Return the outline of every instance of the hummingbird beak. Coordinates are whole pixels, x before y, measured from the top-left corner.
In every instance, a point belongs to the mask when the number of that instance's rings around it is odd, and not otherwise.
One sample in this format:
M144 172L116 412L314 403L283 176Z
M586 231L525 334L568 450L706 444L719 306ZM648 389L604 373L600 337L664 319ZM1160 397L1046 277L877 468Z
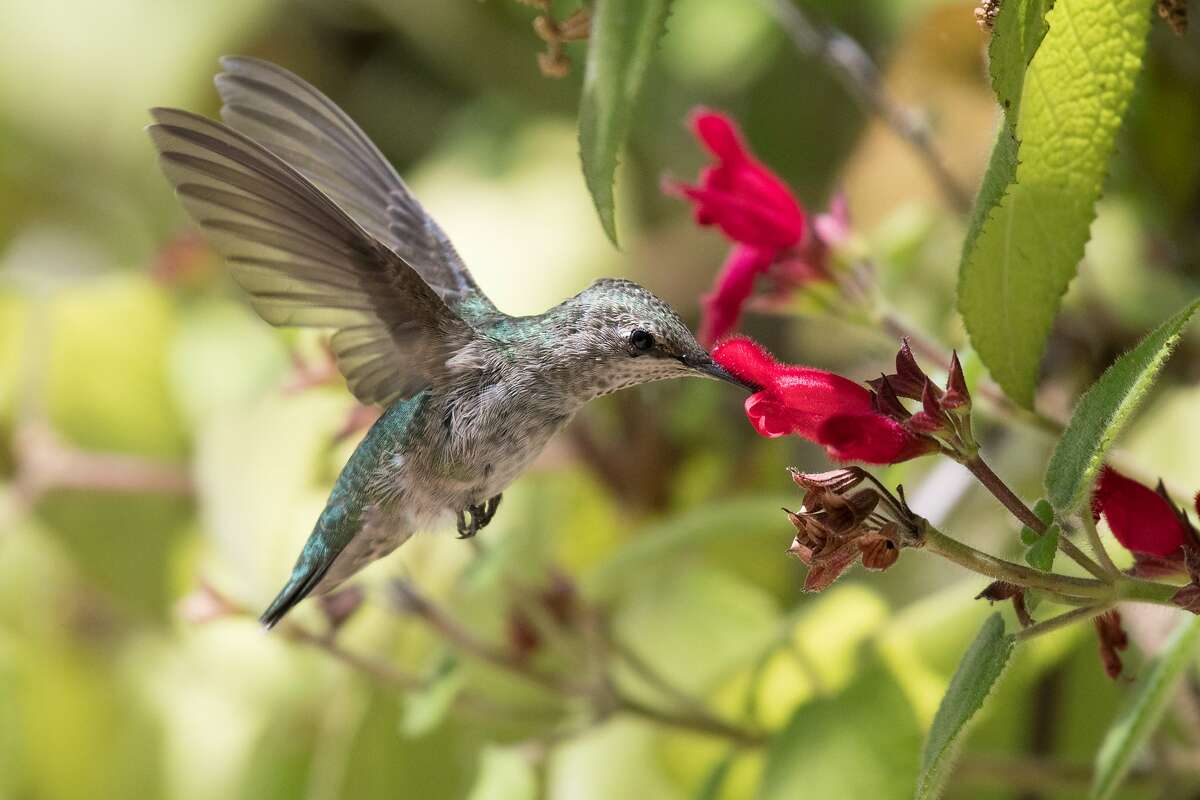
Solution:
M762 387L737 377L718 364L706 354L701 358L690 362L689 366L694 370L703 375L737 385L751 392L758 392Z

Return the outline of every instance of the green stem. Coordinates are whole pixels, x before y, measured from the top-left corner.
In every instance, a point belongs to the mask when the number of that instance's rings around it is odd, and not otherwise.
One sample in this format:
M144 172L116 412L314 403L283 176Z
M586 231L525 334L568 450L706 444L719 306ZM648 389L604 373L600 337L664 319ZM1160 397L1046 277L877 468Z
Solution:
M949 537L932 526L927 526L923 534L924 545L926 549L968 569L993 579L1045 591L1070 604L1108 602L1114 596L1114 589L1108 582L1043 572L995 557Z
M1176 607L1172 599L1181 587L1175 585L1154 582L1131 578L1121 577L1116 584L1116 599L1129 602L1141 602Z
M1120 577L1120 571L1111 559L1099 535L1092 514L1086 508L1080 516L1091 548L1102 566L1111 577Z
M1008 509L1018 520L1040 534L1045 532L1047 526L1034 513L983 460L978 454L961 462L998 501ZM1096 578L1106 582L1111 579L1111 574L1097 564L1065 536L1059 536L1059 549Z
M1098 604L1077 608L1055 617L1043 621L1022 630L1014 634L1014 638L1019 641L1027 640L1068 626L1077 622L1096 617L1105 612L1113 606L1112 602Z

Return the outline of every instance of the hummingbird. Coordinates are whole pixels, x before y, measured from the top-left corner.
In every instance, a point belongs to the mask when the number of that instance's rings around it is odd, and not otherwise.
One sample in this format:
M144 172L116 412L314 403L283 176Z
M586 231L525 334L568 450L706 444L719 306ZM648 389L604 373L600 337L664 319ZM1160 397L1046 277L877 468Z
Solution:
M597 397L650 381L689 376L714 378L754 390L716 363L669 304L628 279L601 279L543 313L530 316L506 315L483 293L450 242L372 141L334 102L298 76L272 63L244 57L225 57L215 80L223 123L179 109L154 107L148 131L163 171L182 204L226 263L258 314L270 325L333 329L330 346L351 392L360 402L385 408L344 466L286 584L259 619L271 629L305 597L331 591L372 561L388 555L418 531L455 519L460 537L472 537L494 518L505 490L585 404Z

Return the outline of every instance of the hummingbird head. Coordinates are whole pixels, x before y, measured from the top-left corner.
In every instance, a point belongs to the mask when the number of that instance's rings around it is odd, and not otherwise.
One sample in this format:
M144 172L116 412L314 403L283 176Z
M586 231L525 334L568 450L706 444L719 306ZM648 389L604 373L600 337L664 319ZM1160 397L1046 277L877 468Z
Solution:
M589 390L596 396L648 382L679 377L702 377L724 380L754 392L758 388L733 376L714 361L674 310L667 303L636 283L620 279L600 279L559 308L559 350L569 354L589 383Z

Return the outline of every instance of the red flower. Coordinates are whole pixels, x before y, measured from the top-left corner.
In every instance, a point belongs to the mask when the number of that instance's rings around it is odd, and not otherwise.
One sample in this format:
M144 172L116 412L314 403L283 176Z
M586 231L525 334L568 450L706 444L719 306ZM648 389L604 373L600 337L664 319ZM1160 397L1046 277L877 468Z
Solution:
M735 376L763 387L746 400L745 409L750 422L761 435L774 438L788 434L798 435L823 446L831 457L838 460L885 464L900 462L937 450L938 445L932 438L910 431L903 423L877 410L875 393L847 378L822 370L779 363L763 348L745 337L725 341L713 353L714 359Z
M1094 511L1104 516L1111 531L1123 546L1133 552L1165 558L1176 553L1189 537L1190 532L1180 512L1161 494L1126 477L1109 467L1105 467L1100 474L1093 500Z
M744 305L752 293L756 279L771 266L775 258L775 252L747 245L738 245L732 249L716 280L713 290L702 299L703 314L699 334L700 341L707 347L736 328Z
M783 181L749 153L734 123L728 117L701 108L691 115L692 131L719 161L702 172L697 186L667 179L663 183L664 192L687 198L695 204L695 220L702 226L717 225L735 244L710 293L704 297L704 317L699 338L708 346L736 328L740 315L760 275L768 275L775 282L775 295L784 294L810 282L831 280L826 265L829 249L847 238L849 227L844 201L835 198L828 214L819 215L811 232L805 210Z
M799 244L805 233L805 213L784 182L758 161L745 146L733 122L726 116L700 108L691 115L692 131L718 160L717 164L703 170L699 186L667 181L664 188L669 192L683 195L695 203L695 220L702 226L717 225L728 237L736 242L773 251L784 250Z

